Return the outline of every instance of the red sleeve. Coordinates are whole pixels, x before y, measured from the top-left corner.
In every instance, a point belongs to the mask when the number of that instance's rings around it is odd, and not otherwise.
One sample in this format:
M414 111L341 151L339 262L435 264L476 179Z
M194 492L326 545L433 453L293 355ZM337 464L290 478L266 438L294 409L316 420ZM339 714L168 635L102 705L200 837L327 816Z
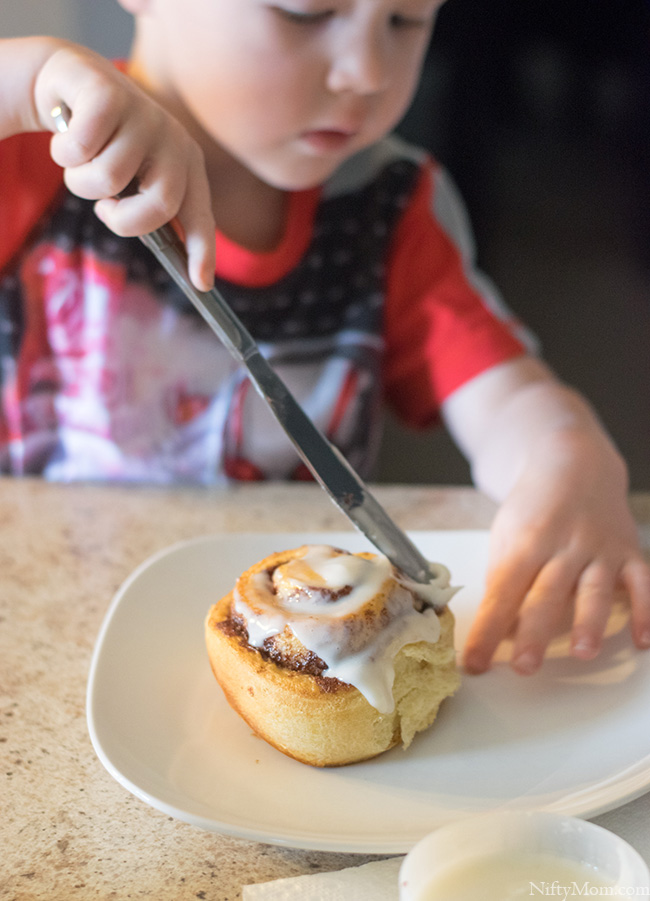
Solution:
M19 134L0 142L0 270L4 268L24 243L30 232L53 201L62 183L62 171L52 160L49 154L49 144L51 137L50 133Z
M425 166L415 191L397 227L389 264L384 331L386 346L384 381L387 400L405 422L416 427L426 427L435 422L442 402L456 389L485 370L528 351L525 330L505 307L490 282L474 268L472 238L463 207L444 171L430 163Z

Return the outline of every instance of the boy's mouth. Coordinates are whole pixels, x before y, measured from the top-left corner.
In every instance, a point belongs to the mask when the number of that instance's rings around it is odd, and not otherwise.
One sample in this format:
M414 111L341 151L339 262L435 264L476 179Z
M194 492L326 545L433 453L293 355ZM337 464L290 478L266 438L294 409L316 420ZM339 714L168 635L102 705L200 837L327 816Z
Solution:
M329 153L343 150L352 141L355 136L355 132L335 129L315 129L301 133L301 139L309 148L318 153Z

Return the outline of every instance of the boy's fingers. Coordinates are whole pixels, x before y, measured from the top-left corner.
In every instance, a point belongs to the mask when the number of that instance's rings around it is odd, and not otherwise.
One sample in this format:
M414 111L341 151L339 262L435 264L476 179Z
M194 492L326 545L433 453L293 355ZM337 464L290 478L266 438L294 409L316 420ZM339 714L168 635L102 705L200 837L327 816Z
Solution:
M535 570L526 565L524 561L503 561L489 574L485 592L466 641L463 657L464 666L468 673L480 674L489 668L492 658L500 642L512 628L517 619L520 607L535 576Z
M537 671L541 665L548 645L559 631L572 597L579 571L575 563L564 557L555 557L540 572L532 585L520 610L511 663L514 669L522 675L529 675Z
M35 88L35 96L39 117L46 128L54 131L53 108L63 103L72 113L64 134L54 134L51 144L52 158L63 167L77 166L89 161L105 147L116 129L123 114L126 95L123 89L126 82L111 64L89 51L68 48L54 54L39 73Z
M616 569L601 562L594 562L585 568L579 580L575 596L575 604L571 642L572 655L585 660L593 659L600 650L604 633L611 610L617 576Z
M50 143L50 152L54 161L63 168L77 167L89 162L102 152L112 138L119 123L119 115L114 106L109 108L106 102L106 98L100 91L93 91L90 96L85 96L77 103L66 132L54 134Z
M152 231L165 223L164 218L144 202L141 193L123 198L108 197L98 201L95 205L95 211L98 217L116 234L121 237L136 237Z
M635 556L626 562L621 572L621 579L630 596L631 602L632 624L633 637L638 647L645 649L650 648L650 565L640 556Z
M177 159L161 154L140 170L137 193L123 198L104 198L95 205L96 214L115 233L124 237L136 236L151 232L173 220L177 223L187 250L189 275L194 285L200 290L207 291L213 286L215 263L215 226L210 203L210 192L201 154L188 152L188 162L180 165ZM127 169L122 172L121 180L126 180L131 171Z
M191 281L200 291L207 291L213 286L215 266L215 226L209 206L205 205L199 210L188 209L184 203L176 217L172 213L172 209L159 200L152 203L146 191L120 200L109 198L99 201L94 207L99 218L118 235L125 237L141 235L155 230L173 219L178 223L186 249L188 260L188 268Z
M192 235L186 239L185 243L188 259L188 269L191 281L199 291L209 291L214 285L215 261L215 240L213 227L211 234L211 240L207 240L200 234Z
M599 653L611 608L618 576L630 594L632 605L632 626L635 642L641 648L650 648L650 566L640 557L634 557L625 564L619 576L614 566L602 561L595 561L580 571L580 565L560 558L550 561L528 584L525 575L528 570L502 564L489 580L486 592L467 640L464 655L465 669L471 673L480 673L487 669L499 643L517 623L512 656L512 667L521 674L533 674L541 665L548 645L560 629L567 611L575 598L571 643L572 653L581 659L591 659Z
M186 191L177 219L183 232L188 259L188 267L191 281L199 290L208 291L214 285L215 263L215 224L211 207L211 193L202 157L199 153L197 162L191 166Z
M149 233L176 218L185 235L190 277L198 289L209 290L214 280L215 237L210 193L202 152L181 126L154 104L145 100L111 64L91 52L81 52L70 47L53 55L40 72L35 91L39 115L48 128L55 128L51 112L58 105L65 105L72 111L65 133L54 134L51 143L51 155L65 170L66 185L79 197L98 201L95 207L97 215L116 234L127 237ZM136 178L138 193L125 197L119 196Z
M101 165L102 169L112 169L116 187L121 186L119 191L112 190L110 194L118 194L137 179L137 191L126 196L117 198L117 202L109 203L100 202L96 207L98 214L108 226L120 236L131 237L151 232L172 220L177 214L182 205L188 182L187 166L173 157L173 153L165 148L155 156L145 157L135 155L136 142L134 146L134 157L128 166L129 157L123 152L129 148L129 142L126 138L119 148L107 150L93 164Z
M140 134L137 129L130 131L122 131L113 136L112 142L90 161L81 165L66 169L65 174L66 185L74 194L85 199L97 200L120 195L140 172L144 171L145 162Z

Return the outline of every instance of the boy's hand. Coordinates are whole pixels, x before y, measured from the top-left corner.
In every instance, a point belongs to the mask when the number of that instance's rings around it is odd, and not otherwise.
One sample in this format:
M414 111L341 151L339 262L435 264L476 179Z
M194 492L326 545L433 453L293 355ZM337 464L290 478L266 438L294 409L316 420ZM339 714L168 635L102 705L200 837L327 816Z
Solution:
M584 399L561 384L541 362L526 356L495 367L466 384L446 401L443 410L448 427L470 460L477 485L502 504L492 526L486 591L464 648L464 665L470 673L486 671L501 639L513 637L512 666L523 675L537 671L551 640L564 626L568 615L572 620L571 649L576 658L591 659L599 652L617 587L630 594L632 635L639 648L650 648L650 568L641 554L636 528L627 500L627 467Z
M508 634L513 635L512 666L520 674L531 674L541 666L547 646L563 626L568 612L572 617L571 650L575 657L589 661L598 654L617 587L627 589L631 603L631 627L635 643L641 648L650 648L650 570L639 550L636 528L626 501L626 482L623 467L600 464L591 441L563 440L555 451L545 448L521 476L495 517L491 535L490 559L486 591L464 649L464 665L471 674L486 671L499 642Z
M35 81L34 96L38 117L43 127L52 130L51 110L62 101L72 113L67 133L53 135L50 155L64 169L66 186L79 197L98 201L95 207L97 216L119 236L135 236L147 233L174 219L182 231L187 249L190 277L198 289L207 290L212 286L214 275L215 228L211 210L210 192L201 149L180 124L131 80L100 56L75 45L62 45L49 56L41 68ZM138 192L122 198L116 197L136 179Z

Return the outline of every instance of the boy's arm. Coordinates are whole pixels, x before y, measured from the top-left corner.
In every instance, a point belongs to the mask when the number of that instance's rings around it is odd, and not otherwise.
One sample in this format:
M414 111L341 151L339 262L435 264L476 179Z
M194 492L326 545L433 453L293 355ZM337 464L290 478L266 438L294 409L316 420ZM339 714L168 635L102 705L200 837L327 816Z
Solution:
M633 635L638 647L650 647L650 569L641 555L635 525L627 503L627 473L625 464L584 399L558 381L541 362L526 356L490 369L453 393L444 403L443 416L453 436L470 461L476 485L502 504L492 527L486 592L464 649L464 664L471 673L486 670L501 639L514 632L512 666L521 673L533 673L541 664L548 643L559 630L569 608L573 613L572 653L586 660L598 654L616 586L622 585L630 595Z
M214 228L209 187L202 152L184 128L130 79L101 56L74 44L45 37L0 40L0 138L27 131L54 131L51 109L63 101L72 113L68 132L52 135L51 158L63 168L68 189L83 198L97 201L96 214L119 236L134 236L149 232L176 218L184 234L192 280L202 290L210 289L214 275ZM139 192L121 199L115 198L137 178Z

